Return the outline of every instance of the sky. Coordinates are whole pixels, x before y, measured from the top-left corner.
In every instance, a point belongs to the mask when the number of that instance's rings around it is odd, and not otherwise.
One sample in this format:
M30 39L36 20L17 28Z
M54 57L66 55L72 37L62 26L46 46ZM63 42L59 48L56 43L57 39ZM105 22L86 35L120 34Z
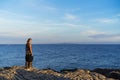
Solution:
M117 43L115 44L120 44L120 0L0 0L0 44L24 44L29 37L33 39L33 44L48 44L65 43L86 44L95 44L93 43L101 44L105 43L106 44L112 44Z

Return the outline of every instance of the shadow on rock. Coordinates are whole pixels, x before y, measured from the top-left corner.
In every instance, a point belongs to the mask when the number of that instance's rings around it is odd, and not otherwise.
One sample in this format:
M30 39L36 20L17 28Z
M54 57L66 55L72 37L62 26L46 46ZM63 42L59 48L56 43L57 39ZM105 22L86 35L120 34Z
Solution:
M93 72L96 72L101 74L105 76L110 78L119 79L120 80L120 69L106 69L96 68L98 69L94 69Z
M61 75L58 73L54 71L49 69L50 70L40 70L33 68L34 69L27 71L29 70L27 70L23 67L13 66L15 67L9 67L1 68L0 71L0 80L71 80L68 78L66 78Z
M2 76L0 76L0 80L8 80L8 79Z
M63 77L56 74L56 76L54 73L53 75L51 71L51 75L49 71L47 73L47 71L44 73L43 73L40 71L32 70L34 71L28 71L21 69L19 69L15 71L18 73L14 76L16 79L17 80L19 79L24 80L71 80L67 78L65 78Z

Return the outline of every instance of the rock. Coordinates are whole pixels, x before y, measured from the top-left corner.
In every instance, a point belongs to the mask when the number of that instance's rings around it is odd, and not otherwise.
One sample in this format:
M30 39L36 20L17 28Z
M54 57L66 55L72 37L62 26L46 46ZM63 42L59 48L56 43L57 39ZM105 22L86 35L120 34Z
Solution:
M119 79L120 80L120 70L118 69L102 69L98 68L91 71L94 72L99 73L109 78L113 78L118 80Z
M109 77L114 77L112 78L108 78L105 76L99 73L96 72L98 71L93 71L81 69L66 69L62 70L59 72L56 71L51 69L45 69L41 70L34 68L29 71L24 68L26 67L18 66L12 66L14 67L9 67L1 68L0 71L0 80L113 80L118 79L120 73L115 71L116 72L110 72L109 70L110 74L109 72ZM108 75L108 73L104 73L107 75ZM114 78L116 79L113 79Z
M59 71L62 73L72 72L77 70L77 68L73 69L63 69Z
M4 69L10 69L12 67L4 67Z
M120 72L116 71L112 71L111 73L110 71L109 77L113 78L118 79L120 80Z
M106 77L102 75L95 72L92 72L91 74L94 80L106 80Z

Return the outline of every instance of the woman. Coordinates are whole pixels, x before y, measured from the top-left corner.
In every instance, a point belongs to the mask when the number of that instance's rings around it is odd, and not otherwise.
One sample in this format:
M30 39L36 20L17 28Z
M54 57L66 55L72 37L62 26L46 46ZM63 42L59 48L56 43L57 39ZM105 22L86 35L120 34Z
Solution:
M32 67L33 56L32 53L32 47L31 42L32 44L32 39L30 37L27 41L26 46L26 55L25 60L26 58L26 64L25 62L26 69L31 69Z

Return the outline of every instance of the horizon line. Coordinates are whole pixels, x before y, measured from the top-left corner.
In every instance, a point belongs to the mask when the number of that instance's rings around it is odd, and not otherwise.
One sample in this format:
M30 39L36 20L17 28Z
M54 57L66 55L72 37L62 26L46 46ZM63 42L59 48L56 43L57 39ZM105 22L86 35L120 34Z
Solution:
M120 43L32 43L32 45L37 45L41 44L39 45L43 44L47 44L45 45L50 44L87 44L85 45L90 44L102 44L100 45L105 44L118 44L119 46ZM0 45L23 45L27 43L22 44L24 43L15 43L17 44L12 43L8 44L8 43L3 44L5 43L2 44L1 42Z

